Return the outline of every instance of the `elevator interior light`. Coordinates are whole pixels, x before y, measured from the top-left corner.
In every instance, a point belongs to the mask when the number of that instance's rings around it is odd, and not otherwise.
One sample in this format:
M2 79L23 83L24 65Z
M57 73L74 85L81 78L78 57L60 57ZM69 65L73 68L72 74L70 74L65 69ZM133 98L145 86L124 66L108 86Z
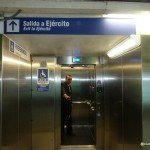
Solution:
M109 51L108 50L107 55L111 58L115 58L133 49L134 48L138 47L141 43L140 36L138 35L139 36L135 35L131 35L131 36L117 45Z

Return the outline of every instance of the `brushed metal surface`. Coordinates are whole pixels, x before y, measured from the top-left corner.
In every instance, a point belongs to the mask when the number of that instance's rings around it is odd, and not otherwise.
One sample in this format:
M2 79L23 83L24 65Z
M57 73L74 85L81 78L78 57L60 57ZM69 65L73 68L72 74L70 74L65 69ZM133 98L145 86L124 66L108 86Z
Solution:
M121 58L116 58L118 59L110 60L109 60L108 64L105 68L104 70L105 72L103 80L104 82L104 91L105 103L104 101L105 109L105 150L123 150L123 119L122 96L122 62Z
M85 56L83 57L89 56L93 56L97 57L98 56L102 53L104 53L110 49L117 43L126 38L127 38L127 36L117 35L71 35L49 35L47 34L46 36L41 34L40 36L38 35L33 34L27 35L18 35L12 34L10 35L6 35L8 36L15 41L16 41L21 44L24 48L28 49L30 53L34 56L60 56L58 57L67 56ZM48 18L52 15L53 14L49 13L47 11ZM57 15L60 17L61 16L62 18L63 14L60 12L61 15ZM72 11L71 10L70 8L68 12ZM56 13L54 16L57 17ZM48 15L48 14L52 14L51 15ZM66 15L63 16L66 17Z
M9 51L9 41L7 37L3 36L2 56L3 60L2 65L2 75L3 73L2 82L2 134L2 150L8 149L23 150L30 150L31 148L31 109L30 105L31 99L31 83L26 76L32 77L31 76L31 66L30 62L26 62L28 67L19 64L20 61L25 62L25 61L18 56L10 52ZM5 61L6 57L11 60L9 61Z
M96 81L92 81L94 80L94 67L93 65L89 65L85 67L82 67L80 64L78 68L78 66L72 67L74 68L68 67L62 67L61 75L62 81L64 81L67 74L71 74L73 78L72 80L73 96L73 102L79 101L84 102L82 101L90 100L90 95L92 91L92 87L89 85L93 84L91 83Z
M61 66L59 65L55 65L55 128L54 126L55 134L55 149L59 149L61 145L61 106L60 108L61 104Z
M0 64L1 62L0 69L0 139L2 139L2 35L0 35ZM0 150L2 146L2 140L0 140Z
M142 48L137 49L134 51L114 60L110 61L108 65L104 68L100 65L96 66L96 81L104 82L104 92L96 93L96 99L95 96L95 74L94 68L86 69L80 69L70 68L66 70L62 68L62 76L63 80L66 74L72 74L74 79L72 84L73 88L74 106L74 111L73 116L75 121L74 124L79 125L95 125L95 119L94 115L96 114L96 132L94 127L91 130L94 136L96 133L97 149L114 150L148 150L149 146L147 145L142 148L140 144L142 141L146 143L150 142L149 123L149 76L150 76L149 69L149 36L142 36ZM43 57L33 57L33 72L32 76L33 82L33 87L32 116L33 122L32 126L33 134L32 141L33 139L33 149L36 150L50 149L52 150L60 147L60 92L61 70L60 66L55 64L56 62L54 57L47 58ZM30 112L31 112L30 105L30 68L23 66L16 65L10 62L3 62L3 79L2 77L3 86L2 90L3 94L1 99L2 122L3 127L2 132L2 149L29 150L31 145L30 120L31 119ZM50 75L49 78L50 84L48 92L36 92L37 70L41 61L47 61ZM8 38L3 37L4 42L3 45L3 56L11 57L13 56L8 51ZM21 59L17 56L13 55L14 59L19 60ZM143 140L142 137L142 120L143 122ZM96 113L95 110L95 104L96 106Z
M110 124L109 126L110 122L110 108L111 104L109 102L110 98L109 96L110 88L109 79L111 79L111 75L109 74L109 70L111 66L112 65L107 64L106 66L105 64L104 71L104 80L103 78L104 84L104 126L105 124L104 130L105 134L104 132L104 150L110 150L109 146L110 142L110 137L109 139L110 135Z
M19 130L19 108L18 89L18 64L13 63L9 62L2 62L3 64L3 71L2 84L3 82L2 89L2 131L2 150L6 147L9 149L14 149L18 150L18 146ZM12 58L16 60L19 60L19 57L15 55L12 55L9 51L9 46L8 42L9 42L7 38L3 36L3 52L2 57L6 56L10 58Z
M99 59L98 56L90 56L84 57L86 56L80 57L80 62L76 63L73 62L73 57L71 56L63 56L59 57L61 56L57 57L57 63L60 64L68 64L69 65L74 64L78 64L76 65L81 64L81 65L84 64L88 64L86 65L91 64L98 64L99 63Z
M61 149L59 150L96 150L94 145L77 145L79 146L75 145L70 145L68 146L61 146Z
M96 139L96 78L95 65L93 70L91 69L89 70L88 77L90 79L89 86L89 96L90 100L89 104L90 102L89 117L89 125L91 126L90 129L93 139L95 145Z
M127 150L140 150L142 149L140 145L140 144L142 140L142 80L141 71L142 67L141 62L141 48L139 48L123 56L122 60L123 66L123 101L124 121L124 126L123 124L124 130L124 149Z
M109 139L110 149L113 150L123 150L123 107L122 90L123 92L122 85L122 77L123 79L122 72L122 59L120 58L116 58L118 59L112 60L111 59L110 64L108 76L107 76L108 78L107 83L108 81L109 91L105 94L109 94L110 113L109 122L109 131L110 131L109 135Z
M142 106L143 113L142 111L143 127L143 137L142 142L147 143L149 144L150 142L150 116L149 118L150 114L150 89L149 91L150 85L150 55L149 51L150 47L149 45L150 41L150 36L142 36L142 49L141 47L142 55L142 102L143 108ZM150 149L150 145L145 145L144 147L143 145L143 150L148 150Z
M25 63L29 65L19 65L19 76L18 74L19 80L19 149L22 150L30 150L31 148L31 122L32 118L31 111L31 62L29 62L21 58L20 57L20 61Z
M35 150L46 150L48 149L53 150L54 148L54 120L55 114L54 116L55 110L55 65L55 58L53 57L33 57L32 70L32 115L32 120L33 118L32 125L32 149ZM37 70L40 66L41 64L43 68L43 64L49 69L49 90L46 92L38 92L37 89ZM43 63L44 62L45 62L47 63Z
M142 139L142 83L141 68L142 70L141 61L141 49L139 48L133 51L122 56L118 58L110 60L108 62L104 67L104 106L105 128L105 150L137 150L137 149L141 150L140 143Z
M73 107L72 111L73 125L89 125L90 132L92 133L93 139L95 143L95 103L96 98L95 89L95 68L93 65L89 65L85 67L84 67L80 65L78 66L74 66L73 68L69 67L62 67L61 75L62 79L62 83L64 81L65 77L67 74L71 74L73 78L72 80L73 100Z
M96 148L97 150L101 149L99 150L104 150L104 128L105 130L104 125L104 79L103 81L104 75L104 69L103 65L96 65Z

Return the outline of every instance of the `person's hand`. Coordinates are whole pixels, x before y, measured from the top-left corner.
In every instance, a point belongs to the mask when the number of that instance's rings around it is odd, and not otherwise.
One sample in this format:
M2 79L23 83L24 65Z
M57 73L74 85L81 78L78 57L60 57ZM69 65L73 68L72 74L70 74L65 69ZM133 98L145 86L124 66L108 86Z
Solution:
M71 101L71 97L68 96L67 100L70 101Z
M71 99L71 97L66 94L64 94L65 99L70 101Z

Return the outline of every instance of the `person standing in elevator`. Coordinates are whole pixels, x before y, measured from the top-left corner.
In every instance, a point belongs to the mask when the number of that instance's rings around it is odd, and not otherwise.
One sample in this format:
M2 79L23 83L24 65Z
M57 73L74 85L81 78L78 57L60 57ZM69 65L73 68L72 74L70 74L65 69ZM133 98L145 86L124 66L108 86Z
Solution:
M66 75L65 80L66 81L61 84L61 134L63 138L64 132L64 126L66 123L67 129L67 134L72 136L73 135L74 135L72 131L72 115L71 117L72 109L72 91L71 87L72 77L71 75Z

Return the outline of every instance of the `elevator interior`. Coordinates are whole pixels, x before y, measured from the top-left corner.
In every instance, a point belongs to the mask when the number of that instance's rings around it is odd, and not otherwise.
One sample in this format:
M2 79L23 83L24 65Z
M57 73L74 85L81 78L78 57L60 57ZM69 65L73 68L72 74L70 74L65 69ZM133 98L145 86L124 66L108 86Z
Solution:
M62 65L61 70L61 78L62 82L64 82L65 76L69 74L73 76L72 85L72 89L73 93L72 97L73 101L72 110L73 130L73 132L77 135L75 136L70 137L66 135L62 141L61 140L62 145L95 145L95 137L96 121L95 123L96 112L95 108L96 102L96 93L95 88L96 84L95 71L95 66L93 65Z

